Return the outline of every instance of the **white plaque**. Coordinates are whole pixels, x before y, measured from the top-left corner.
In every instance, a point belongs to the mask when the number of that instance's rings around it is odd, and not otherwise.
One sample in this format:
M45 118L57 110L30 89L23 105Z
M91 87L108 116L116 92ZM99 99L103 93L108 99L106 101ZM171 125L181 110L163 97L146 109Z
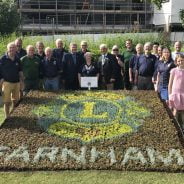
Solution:
M81 88L88 88L90 91L90 88L97 88L98 86L98 81L97 77L81 77Z

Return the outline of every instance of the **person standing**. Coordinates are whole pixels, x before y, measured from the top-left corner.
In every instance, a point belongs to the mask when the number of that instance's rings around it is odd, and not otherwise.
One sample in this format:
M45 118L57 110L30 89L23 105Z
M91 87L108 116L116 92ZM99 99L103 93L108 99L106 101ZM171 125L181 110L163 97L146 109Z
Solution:
M15 41L15 44L17 49L16 53L18 58L20 59L28 53L25 52L27 51L23 49L22 46L22 39L21 38L17 38Z
M66 90L78 90L79 88L78 73L79 69L85 62L84 57L78 53L77 52L77 44L75 43L70 43L70 53L65 53L63 57L62 67L63 69L63 82Z
M100 47L101 56L98 59L97 66L100 72L99 85L101 90L102 89L113 90L114 88L114 82L116 81L117 75L117 61L115 56L109 53L108 52L108 48L106 44L101 44Z
M162 52L164 47L161 45L159 45L158 50L158 58L159 60L162 56Z
M139 43L136 45L136 54L133 55L130 60L129 65L129 76L130 82L132 86L131 88L133 89L137 89L137 84L135 79L135 75L136 71L137 62L139 58L143 53L143 45Z
M175 61L177 55L182 54L184 54L182 51L181 53L182 45L181 41L176 41L174 45L174 52L172 52L172 59Z
M16 46L14 42L12 42L7 45L7 54L4 55L0 60L0 69L1 77L0 84L2 88L2 94L3 98L4 106L5 117L8 118L10 114L10 111L11 103L13 108L15 107L20 98L20 83L24 82L23 81L23 76L22 67L20 61L20 60L16 54Z
M44 59L45 55L44 49L44 45L43 42L39 41L37 42L36 43L36 51L35 56L37 56L40 60L41 61Z
M168 86L169 92L169 104L172 109L173 107L173 114L179 122L180 123L183 130L184 130L184 55L179 54L176 59L177 59L177 67L171 70L171 72L169 82L169 88Z
M56 59L52 57L52 49L49 47L48 46L45 50L45 57L42 61L42 65L41 63L42 68L42 72L44 79L44 89L50 91L52 90L55 91L59 90L59 76L61 75L62 71L61 67Z
M158 60L159 58L158 50L159 44L158 42L154 42L153 45L152 50L152 54L156 56L157 58Z
M41 63L40 59L36 56L35 55L35 50L34 46L30 45L28 45L26 49L27 53L27 55L21 58L21 62L24 76L24 92L27 93L31 90L38 90L39 88L39 82L41 70Z
M129 64L130 60L133 55L134 53L135 55L135 49L133 47L132 41L133 40L130 39L126 40L125 45L126 49L122 54L124 62L124 67L125 65L124 69L125 73L124 71L124 77L125 89L130 90L131 90L131 85L129 77Z
M115 44L112 48L112 50L111 54L113 54L116 58L118 64L117 67L117 72L116 76L117 75L116 79L114 83L114 90L117 90L124 89L124 82L123 78L124 74L124 63L122 55L119 54L119 47L116 45Z
M88 45L86 41L81 41L81 45L80 43L81 47L81 49L78 53L82 55L83 57L86 52L90 52L88 49Z
M168 48L164 48L162 58L160 58L160 61L157 67L157 90L160 94L161 99L167 102L168 102L168 86L169 82L170 74L171 69L176 67L171 57L171 53L169 49Z
M157 50L158 50L157 54L158 52L157 56L156 54L157 60L155 64L155 70L153 79L155 80L153 80L154 86L155 91L158 91L158 87L157 82L158 84L157 79L157 73L158 75L157 68L158 66L162 57L162 52L164 48L162 45L159 45Z
M154 78L155 64L157 59L156 56L151 54L152 46L150 42L146 42L144 46L144 54L139 57L137 62L136 71L136 83L138 83L138 89L141 90L153 90L154 88L153 84Z
M37 42L36 43L36 51L35 56L36 56L40 59L40 63L45 57L44 46L44 43L40 41L39 41ZM39 89L43 90L41 89L43 89L43 84L44 82L42 76L39 81Z
M53 49L52 53L52 57L56 59L60 66L61 68L62 66L62 64L63 58L66 52L67 54L68 52L64 47L63 41L61 39L57 39L55 43L56 44L56 48ZM62 80L63 82L63 78L62 74L59 78L59 87L60 89L63 87Z
M84 55L85 62L80 68L78 74L79 83L81 84L81 77L97 77L97 82L99 78L99 72L95 62L92 62L92 54L90 52L86 52Z
M57 39L55 43L56 44L56 48L54 48L52 54L53 58L57 59L57 60L61 65L63 58L64 54L69 52L64 48L63 41L61 39Z

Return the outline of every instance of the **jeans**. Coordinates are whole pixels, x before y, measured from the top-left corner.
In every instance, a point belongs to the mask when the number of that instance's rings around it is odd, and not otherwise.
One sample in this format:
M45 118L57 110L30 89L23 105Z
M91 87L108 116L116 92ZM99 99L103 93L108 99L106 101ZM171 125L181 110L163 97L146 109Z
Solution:
M51 90L55 91L59 90L59 78L58 77L54 77L56 78L48 79L49 78L45 79L44 84L44 89L49 91L53 91Z
M167 99L168 101L168 88L163 88L161 85L160 87L159 90L160 88L160 93L161 99L166 101Z

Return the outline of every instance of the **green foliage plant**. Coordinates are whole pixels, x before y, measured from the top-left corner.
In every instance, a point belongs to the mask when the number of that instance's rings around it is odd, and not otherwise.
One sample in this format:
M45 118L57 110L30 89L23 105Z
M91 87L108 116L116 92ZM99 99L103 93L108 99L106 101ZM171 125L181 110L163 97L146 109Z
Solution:
M9 34L12 33L17 30L20 22L20 18L17 7L17 3L13 0L0 0L0 34L3 35Z

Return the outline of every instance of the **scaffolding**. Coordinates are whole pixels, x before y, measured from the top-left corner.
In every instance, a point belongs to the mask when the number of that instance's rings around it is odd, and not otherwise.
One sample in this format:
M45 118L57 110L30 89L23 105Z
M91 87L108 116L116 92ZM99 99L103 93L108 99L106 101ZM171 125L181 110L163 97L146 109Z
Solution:
M145 29L150 28L153 12L153 8L151 4L146 1L148 0L143 1L137 0L19 0L18 3L19 10L22 21L21 28L22 32L31 32L52 34L59 33L85 33L89 32L91 33L114 32L120 32L133 30L138 31L141 29Z

